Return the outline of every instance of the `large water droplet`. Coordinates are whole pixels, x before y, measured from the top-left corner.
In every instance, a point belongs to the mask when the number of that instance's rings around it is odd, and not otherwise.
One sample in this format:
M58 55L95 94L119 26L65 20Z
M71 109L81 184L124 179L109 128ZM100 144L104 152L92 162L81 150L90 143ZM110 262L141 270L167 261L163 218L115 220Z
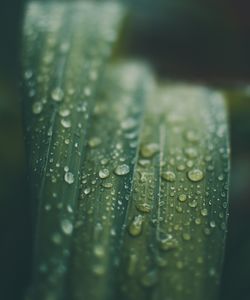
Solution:
M40 114L42 112L43 106L41 102L35 102L32 106L32 112L35 114Z
M64 93L62 89L58 87L56 88L51 92L51 96L53 100L59 102L60 100L61 102L64 96Z
M62 220L61 225L62 231L67 235L71 235L73 230L73 225L69 220L65 219L66 220Z
M201 170L197 169L194 169L188 172L188 177L191 181L195 182L199 182L200 181L204 178L204 174Z
M115 170L114 169L115 174L120 176L128 174L130 170L129 166L125 164L124 164L117 166Z
M107 169L103 169L99 171L99 177L103 179L107 178L110 174L109 170Z
M159 153L159 145L155 143L151 143L149 144L143 145L141 148L140 152L142 157L147 158L149 158L156 154L158 151Z
M69 184L73 184L74 182L74 175L70 172L66 172L64 176L65 183L66 182Z
M165 171L167 172L163 172L161 175L161 177L165 180L170 182L174 182L176 180L176 176L175 173L174 173L171 171Z
M130 224L128 229L130 234L130 235L135 237L141 234L142 230L143 221L143 217L142 215L139 215L135 216Z

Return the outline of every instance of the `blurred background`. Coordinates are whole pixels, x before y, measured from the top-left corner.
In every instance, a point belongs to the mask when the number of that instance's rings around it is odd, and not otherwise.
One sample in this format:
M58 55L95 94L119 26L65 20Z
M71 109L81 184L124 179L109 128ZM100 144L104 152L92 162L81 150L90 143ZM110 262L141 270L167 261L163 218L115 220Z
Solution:
M122 0L131 6L130 24L126 34L126 42L121 49L126 55L145 59L152 64L160 80L168 79L185 80L208 85L223 91L228 99L232 150L232 165L229 228L221 290L221 300L250 300L250 294L250 181L250 22L248 1L239 0ZM7 300L21 299L29 279L31 262L31 227L29 205L25 180L25 160L18 88L19 68L19 42L23 4L23 0L2 0L0 6L0 271L0 299Z

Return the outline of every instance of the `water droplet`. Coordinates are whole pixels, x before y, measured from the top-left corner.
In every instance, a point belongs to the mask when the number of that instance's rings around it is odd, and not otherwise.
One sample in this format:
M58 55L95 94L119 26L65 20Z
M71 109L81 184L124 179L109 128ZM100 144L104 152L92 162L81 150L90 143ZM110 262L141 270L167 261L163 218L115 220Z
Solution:
M143 220L143 216L142 215L138 215L134 217L128 229L131 236L135 237L140 235L142 231Z
M197 203L198 204L196 200L191 201L188 205L192 208L193 208L197 207Z
M170 171L167 171L163 173L162 172L161 177L165 180L170 182L174 182L176 180L176 176L174 172Z
M208 210L206 209L202 209L201 212L202 217L203 216L207 216L208 214Z
M93 137L88 141L88 145L92 148L96 147L101 144L101 139L97 137Z
M194 169L188 172L188 177L191 181L196 182L197 182L201 181L204 177L204 175L202 171L198 169Z
M53 242L58 245L62 242L62 238L60 234L58 233L54 233L51 238L52 242Z
M158 151L159 153L159 145L155 143L151 143L149 144L143 145L140 150L140 152L142 156L142 157L146 158L150 158L156 154Z
M92 268L94 274L98 276L101 276L105 274L105 266L104 266L100 264L97 264L93 266L93 270Z
M175 240L171 234L167 234L165 237L160 239L159 242L159 246L161 250L168 251L174 249L178 246L178 243L176 239Z
M110 174L109 170L107 169L103 169L99 171L99 176L102 180L103 179L107 178Z
M51 96L53 100L59 102L60 100L61 102L64 96L64 93L62 89L58 87L56 88L52 91Z
M43 106L41 102L35 102L32 106L32 112L35 114L40 114L42 112Z
M190 142L196 142L200 139L199 138L196 132L195 132L191 130L189 131L187 131L185 135L186 139Z
M121 125L122 129L127 130L134 128L136 126L137 122L136 120L132 118L127 118L129 119L124 120Z
M108 188L109 189L113 187L112 183L104 182L103 181L102 185L104 188Z
M193 158L197 157L198 154L196 149L194 148L187 148L186 150L185 148L185 153L189 158Z
M63 232L67 235L71 235L73 230L73 225L69 220L65 219L66 220L62 220L61 223L61 227Z
M91 190L89 187L84 189L84 194L86 195L90 194Z
M93 253L94 251L95 256L99 257L100 258L104 256L105 255L105 251L103 246L101 245L95 245L94 248Z
M181 196L180 194L178 198L180 202L185 202L187 198L188 197L184 194L181 194Z
M64 109L60 109L59 114L61 117L66 117L70 115L70 110L68 109L62 108Z
M216 225L215 221L210 221L210 223L209 223L211 228L215 228L216 226Z
M138 203L137 202L136 207L140 212L146 213L149 213L151 210L151 206L147 203Z
M146 287L151 287L157 283L158 279L158 272L155 270L151 270L151 271L145 274L141 279L141 284Z
M65 128L70 128L71 126L71 121L66 119L62 119L61 122L62 126Z
M183 235L182 236L185 241L187 241L191 240L191 235L188 233L183 233Z
M74 182L74 175L70 172L66 172L64 176L65 183L66 182L69 184L73 184Z
M115 174L120 176L128 174L130 170L128 165L124 164L117 166L115 170L114 169Z

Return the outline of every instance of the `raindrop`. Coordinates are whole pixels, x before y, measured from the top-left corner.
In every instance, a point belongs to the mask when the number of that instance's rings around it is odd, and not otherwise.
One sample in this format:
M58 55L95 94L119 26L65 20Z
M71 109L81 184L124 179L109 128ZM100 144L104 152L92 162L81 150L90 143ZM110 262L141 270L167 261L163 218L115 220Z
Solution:
M107 178L110 174L109 170L107 169L103 169L99 171L99 176L102 180L103 179Z
M115 172L115 174L120 176L128 174L130 170L128 165L124 164L117 166L114 172Z
M61 123L64 128L70 128L71 126L71 121L69 120L63 119L62 118Z
M201 181L204 177L204 175L202 171L198 169L194 169L188 172L188 177L191 181L196 182L197 182Z
M187 198L188 197L184 194L181 194L181 196L180 194L178 198L180 202L185 202Z
M159 153L159 145L155 143L151 143L149 144L143 145L141 148L140 152L142 156L142 157L146 158L150 158L156 154L158 151Z
M92 148L96 147L101 144L101 139L97 137L93 137L88 141L88 145Z
M35 114L40 114L42 112L43 106L41 102L35 102L32 106L32 112Z
M177 240L173 238L174 237L170 234L167 234L165 237L159 240L159 246L161 250L168 251L176 248L178 244Z
M60 100L61 102L64 96L63 90L60 88L58 87L56 88L52 91L51 96L53 100L59 102Z
M149 213L151 210L151 206L147 203L138 203L137 202L136 207L140 212L146 213Z
M62 220L61 223L61 227L63 232L67 235L71 235L73 230L73 225L69 220L65 219L66 220Z
M176 176L174 172L170 171L167 171L163 173L162 172L161 177L165 180L170 182L174 182L176 180Z
M65 183L66 182L69 184L73 184L74 182L74 175L70 172L66 172L64 176Z
M142 231L143 220L143 216L142 215L138 215L134 217L128 229L131 236L135 237L140 235Z

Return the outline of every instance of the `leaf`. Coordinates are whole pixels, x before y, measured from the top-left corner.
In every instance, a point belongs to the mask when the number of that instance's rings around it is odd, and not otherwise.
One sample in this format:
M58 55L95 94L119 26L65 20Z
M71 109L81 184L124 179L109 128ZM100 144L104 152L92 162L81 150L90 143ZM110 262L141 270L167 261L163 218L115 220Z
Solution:
M142 137L140 155L136 169L133 192L130 198L126 224L127 231L124 237L121 253L121 261L119 270L122 299L216 299L218 292L224 250L228 211L228 189L229 153L227 123L223 98L219 92L214 91L200 87L170 84L159 90L159 95L151 100L147 110Z
M32 297L36 299L62 299L65 286L71 243L71 235L73 228L75 206L78 198L80 169L86 150L86 140L91 119L97 87L106 61L111 55L112 47L116 39L124 14L123 8L115 3L96 4L87 2L81 3L44 3L32 2L28 5L24 24L22 60L24 72L24 95L23 100L28 158L28 165L29 180L34 208L36 225L35 232L33 287Z
M116 299L115 292L116 279L114 275L119 259L118 255L122 240L123 227L126 216L132 186L135 163L137 159L139 138L144 110L145 102L152 93L154 86L154 82L147 68L135 62L115 65L107 69L105 79L102 84L101 91L96 104L94 117L88 142L89 146L85 160L82 166L82 185L80 191L79 206L77 210L77 216L74 235L74 247L71 254L72 264L69 280L70 284L68 299Z

